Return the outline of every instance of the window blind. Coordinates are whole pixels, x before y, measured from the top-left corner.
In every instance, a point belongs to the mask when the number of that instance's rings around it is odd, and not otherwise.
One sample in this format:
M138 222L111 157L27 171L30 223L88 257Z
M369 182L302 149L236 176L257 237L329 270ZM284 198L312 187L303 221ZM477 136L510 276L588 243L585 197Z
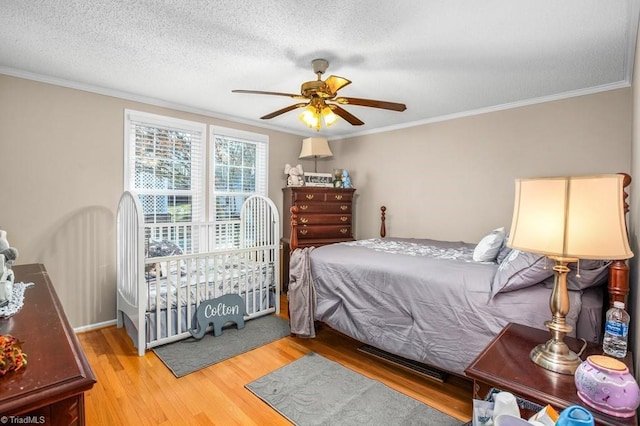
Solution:
M210 204L209 208L211 218L216 224L216 243L220 245L235 245L239 240L240 213L243 202L250 196L256 194L267 195L267 171L268 137L260 134L219 127L212 127L210 137L211 142L210 153L212 168L210 187Z
M204 216L203 186L204 182L204 141L206 126L200 123L137 112L125 111L125 190L134 190L139 194L145 216L147 222L187 222L203 220Z

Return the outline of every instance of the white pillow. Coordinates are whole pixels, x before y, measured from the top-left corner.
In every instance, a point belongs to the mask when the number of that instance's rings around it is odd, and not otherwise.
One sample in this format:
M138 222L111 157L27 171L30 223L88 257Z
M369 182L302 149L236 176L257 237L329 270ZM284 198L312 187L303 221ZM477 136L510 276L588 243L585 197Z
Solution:
M473 256L473 260L479 262L490 262L495 261L506 235L505 227L501 227L493 230L480 241L474 250Z

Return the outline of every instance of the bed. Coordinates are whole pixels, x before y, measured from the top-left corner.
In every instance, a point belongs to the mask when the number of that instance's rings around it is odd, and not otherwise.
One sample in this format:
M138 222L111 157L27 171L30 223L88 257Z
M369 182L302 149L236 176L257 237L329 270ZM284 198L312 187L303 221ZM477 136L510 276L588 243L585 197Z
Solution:
M386 237L384 206L380 238L332 244L305 251L308 257L315 300L314 319L373 348L455 374L464 375L464 370L499 331L511 321L546 330L544 322L551 318L549 303L553 285L552 263L543 256L509 249L505 243L507 237L503 229L492 230L479 244L422 239ZM570 307L566 322L574 328L573 335L589 341L601 340L603 313L611 300L624 300L628 292L628 268L623 261L580 261L581 277L577 278L574 270L568 276ZM485 258L474 259L481 244L497 232L500 243L492 246L495 253ZM297 220L292 220L292 235L297 234ZM298 217L295 205L292 209L292 217ZM292 253L292 272L296 261ZM296 283L296 276L291 276L291 282ZM292 250L296 248L294 239Z
M117 213L117 326L126 328L140 357L149 348L190 337L190 329L195 328L195 314L200 303L227 294L238 294L243 298L246 320L273 313L279 313L280 305L279 216L274 203L268 198L256 195L248 197L242 205L238 219L224 223L190 222L146 223L139 196L135 192L125 191L120 198ZM234 232L221 232L223 227Z

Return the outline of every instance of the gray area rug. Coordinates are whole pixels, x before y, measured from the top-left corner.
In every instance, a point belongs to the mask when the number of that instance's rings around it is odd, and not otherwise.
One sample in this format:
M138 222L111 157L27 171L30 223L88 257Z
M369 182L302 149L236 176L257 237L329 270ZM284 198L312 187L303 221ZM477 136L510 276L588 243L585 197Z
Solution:
M299 425L461 425L461 422L425 404L399 392L377 381L355 372L335 362L314 353L310 353L295 361L244 386L293 423Z
M238 330L235 324L223 329L223 334L214 338L212 330L207 332L200 341L190 337L184 340L153 348L152 350L173 373L176 377L180 377L243 353L290 335L289 321L272 314L246 321L243 329Z

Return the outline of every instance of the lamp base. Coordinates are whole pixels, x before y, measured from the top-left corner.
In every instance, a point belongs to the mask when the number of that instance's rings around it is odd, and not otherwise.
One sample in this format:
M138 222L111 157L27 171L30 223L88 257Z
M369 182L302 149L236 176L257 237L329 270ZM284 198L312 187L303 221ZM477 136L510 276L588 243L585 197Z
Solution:
M531 351L530 356L531 360L536 364L545 369L562 374L573 375L582 362L578 355L569 349L564 342L551 339L545 343L538 345Z
M553 317L551 321L546 321L545 325L550 331L552 338L544 344L536 346L530 353L531 360L536 364L548 370L562 374L573 375L582 362L578 355L570 350L563 340L566 335L572 331L572 327L566 323L566 316L569 311L569 297L567 287L567 274L569 270L567 264L578 260L577 258L550 256L556 263L553 268L555 276L554 287L550 299L550 306Z

